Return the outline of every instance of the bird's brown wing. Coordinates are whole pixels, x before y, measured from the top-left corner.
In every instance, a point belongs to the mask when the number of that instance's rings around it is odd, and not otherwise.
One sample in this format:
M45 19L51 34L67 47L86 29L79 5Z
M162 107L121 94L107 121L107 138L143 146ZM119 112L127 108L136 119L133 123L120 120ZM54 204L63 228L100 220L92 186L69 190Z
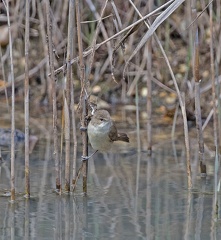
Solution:
M111 142L112 141L113 143L113 141L117 141L118 139L117 129L115 125L112 125L110 128L109 137Z

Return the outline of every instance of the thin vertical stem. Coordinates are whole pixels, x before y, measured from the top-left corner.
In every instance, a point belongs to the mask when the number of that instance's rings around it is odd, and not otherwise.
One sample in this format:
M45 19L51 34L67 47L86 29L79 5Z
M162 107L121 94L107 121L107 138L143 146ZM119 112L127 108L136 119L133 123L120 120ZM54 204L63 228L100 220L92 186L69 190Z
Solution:
M210 43L210 56L211 68L211 72L212 90L213 110L213 117L214 143L216 151L216 153L214 165L214 188L213 207L213 217L217 220L219 210L218 199L217 201L218 184L218 180L219 160L219 146L218 129L217 114L216 95L215 77L214 62L214 54L213 47L214 49L213 40L213 3L211 3L209 7L210 21L210 37L211 35Z
M140 123L139 108L139 96L138 89L138 85L136 82L136 123L137 139L137 149L139 154L141 151L141 140L140 127Z
M39 17L40 23L39 28L40 26L40 31L42 43L44 51L44 57L45 55L48 59L48 49L47 44L45 44L47 41L45 25L45 20L43 12L43 6L46 4L43 2L37 1L37 12ZM44 80L45 83L44 84L45 86L43 94L45 98L46 95L48 99L51 98L50 95L51 91L48 90L49 84L48 84L50 80L47 78L48 79ZM46 67L46 76L48 76L50 72L49 67L49 62L47 58L47 63L45 69ZM43 78L41 79L43 80Z
M83 160L82 164L82 168L83 184L83 193L86 194L87 192L87 177L88 165L88 161ZM83 128L86 128L87 126L86 118L88 110L87 107L87 100L86 96L84 96L82 105L83 105L82 117L81 124ZM82 134L83 152L83 156L88 156L88 139L87 132L84 131Z
M67 76L66 74L67 80L67 87L70 88L70 92L66 91L67 99L68 103L69 101L69 95L70 93L70 98L69 111L71 111L72 126L73 132L73 176L72 183L74 186L76 179L76 171L77 151L77 145L76 124L75 120L74 99L74 91L73 80L71 62L72 57L73 59L74 52L73 45L75 41L75 36L74 32L75 24L75 7L74 2L73 0L69 0L69 8L68 29L68 34L67 55ZM67 170L65 175L69 176L68 170Z
M181 94L175 77L173 72L168 58L156 34L154 32L153 34L155 39L162 53L168 67L178 96L179 102L180 105L183 118L185 140L186 152L186 163L187 169L188 187L189 189L192 188L191 166L190 161L190 148L188 130L188 126L187 122L186 109L185 105L184 96L181 96ZM135 9L136 11L139 15L142 20L143 18L143 17L131 0L129 0L132 5ZM149 26L147 22L145 20L144 22L148 29L149 27ZM152 13L154 12L153 10Z
M209 7L210 19L210 37L211 35L210 44L210 57L211 69L211 73L212 89L213 108L213 114L214 138L214 144L217 148L219 146L218 143L218 137L217 132L218 134L217 114L216 99L216 95L215 78L214 61L214 54L213 47L214 49L213 40L213 13L212 9L213 7L213 3L211 3Z
M74 4L73 0L69 0L69 7L68 28L68 34L67 55L67 71L66 80L67 78L66 85L66 90L65 99L66 103L65 112L65 143L66 147L65 152L65 191L70 191L70 111L71 93L72 77L71 70L72 70L70 62L73 56L73 35L74 25L73 16L74 8Z
M80 11L79 0L76 0L76 9L77 29L78 42L79 54L80 69L81 89L81 108L82 112L81 117L81 125L83 129L87 129L87 123L86 119L87 113L87 103L86 88L85 71L85 67L83 59L83 52L82 39L81 26ZM82 165L83 185L83 193L86 194L87 192L87 174L88 162L84 159ZM82 135L83 153L83 157L88 156L88 141L87 132L83 130Z
M186 2L185 13L186 19L187 23L186 23L188 27L191 23L192 19L196 19L193 16L196 14L196 8L192 9L192 8L194 4L195 6L194 1L188 1ZM188 28L188 45L190 49L190 52L192 52L193 46L193 32L191 28ZM193 14L194 12L195 14Z
M198 31L198 27L196 30L196 36L194 46L194 65L193 63L194 69L193 71L195 83L195 101L196 121L196 125L198 138L199 150L199 158L201 169L201 173L206 173L205 170L205 166L203 165L204 157L204 144L202 126L201 110L200 103L200 81L201 83L199 72L199 46Z
M66 97L64 97L64 107L65 131L65 191L69 192L70 190L70 113Z
M148 70L147 77L147 87L148 91L147 96L147 125L148 149L148 154L151 155L152 151L152 75L151 71L152 63L152 38L151 36L147 44L147 56L148 54L147 61L147 72ZM151 12L153 8L153 2L152 0L148 2L149 8L149 12Z
M52 73L51 71L53 67L53 69L54 69L54 63L53 54L50 56L49 50L50 51L52 50L52 54L53 52L53 48L52 46L53 42L49 40L51 34L51 39L52 37L52 33L49 35L48 31L52 31L52 25L50 13L50 3L47 2L50 0L46 0L44 3L46 4L46 9L47 15L46 13L47 31L46 40L48 44L48 52L49 64L50 74L51 72L50 77L47 77L47 90L48 100L50 107L55 108L53 107L54 103L53 96L54 92L53 87L53 83L55 80L55 75L53 74L54 76L53 78ZM49 5L48 8L49 8L47 11L47 5ZM49 45L51 45L51 47L49 48ZM52 63L51 61L53 61L53 65ZM52 59L50 59L51 56ZM52 48L51 50L50 49L51 48ZM51 22L48 22L49 21Z
M74 101L74 87L72 82L71 87L71 105L72 121L73 137L73 175L72 184L74 185L76 181L77 175L76 165L77 161L77 141L76 124L75 118Z
M106 39L102 42L98 44L96 44L95 48L96 50L100 48L103 45L107 43L113 39L116 39L116 37L120 36L120 35L129 30L133 27L134 27L145 20L146 19L153 15L157 12L171 3L175 1L173 0L169 0L168 2L162 5L158 8L154 10L150 13L146 15L143 18L141 14L141 18L132 24L124 28L120 31L110 37L104 38ZM56 75L57 74L66 69L66 62L64 65L55 70ZM93 49L94 48L90 48L90 49L84 52L84 57L85 57L92 53ZM79 60L79 57L77 57L71 60L71 65ZM185 0L181 0L183 1ZM139 14L140 16L140 13ZM122 40L121 41L122 43ZM115 49L116 51L116 48Z
M188 131L188 127L186 111L185 99L185 95L181 96L180 92L179 92L178 92L180 107L181 105L181 110L183 117L184 136L186 151L186 166L187 174L188 188L191 189L192 187L192 181L191 170L190 153L190 145ZM176 87L178 91L179 91L178 86L176 82L174 82L174 84Z
M88 71L88 76L91 72L92 66L94 62L95 50L96 43L99 31L100 31L100 26L102 31L103 30L104 33L104 27L102 21L103 16L105 12L106 7L108 2L108 0L105 0L103 3L102 7L101 8L101 12L100 17L98 13L94 14L97 15L98 20L96 29L95 33L93 37L92 45L92 49L93 49L91 54L90 59L89 67L87 73ZM88 5L92 8L94 9L96 9L90 6L93 5L91 1L92 0L87 0ZM109 58L111 55L111 51L109 51ZM107 34L104 34L104 36L107 36ZM109 46L108 50L111 48ZM108 47L109 45L110 45L109 43Z
M103 23L102 20L108 1L108 0L103 1L103 3L101 7L101 14L98 13L95 6L91 0L86 0L87 3L91 11L97 20L98 20L96 30L93 37L92 44L92 48L91 46L92 51L91 56L89 62L89 66L87 70L87 77L90 74L92 65L94 61L93 61L96 48L96 43L99 31L101 31L102 34L105 40L106 39L108 38L108 35ZM112 60L112 48L110 43L108 40L107 45L108 56L111 66Z
M60 162L58 150L58 145L57 126L57 108L56 89L55 81L54 64L53 46L52 37L52 26L50 12L50 7L49 0L46 0L46 6L47 24L48 44L48 49L49 61L50 71L51 73L49 77L50 77L50 80L52 88L52 93L53 113L53 127L54 147L55 166L56 176L56 188L60 193L61 191L61 187L60 170L61 172L60 166Z
M147 87L148 91L147 96L147 127L148 147L148 154L151 155L152 151L152 78L151 67L152 63L151 52L151 38L150 38L147 45L148 50L147 67L148 71L147 76L148 74L147 83Z
M8 0L3 0L4 5L5 5L7 16L7 20L9 32L9 43L10 61L11 81L12 84L10 85L12 86L11 93L11 134L11 201L13 202L15 199L15 142L14 138L15 132L15 93L14 74L13 60L12 47L12 43L11 28L9 12L9 5Z
M27 0L26 3L26 11L25 30L25 79L24 86L25 92L24 100L25 110L25 191L26 197L30 198L30 178L29 159L29 64L28 66L29 58L29 16L30 12L29 11L30 7L29 0Z
M218 198L217 194L218 196L219 186L218 181L219 163L218 148L216 147L214 166L214 186L213 203L213 220L217 221L219 210Z
M63 2L62 5L62 13L60 13L61 17L61 20L60 31L63 32L65 26L67 21L66 18L67 20L68 5L68 1L60 1ZM58 9L59 11L59 8Z

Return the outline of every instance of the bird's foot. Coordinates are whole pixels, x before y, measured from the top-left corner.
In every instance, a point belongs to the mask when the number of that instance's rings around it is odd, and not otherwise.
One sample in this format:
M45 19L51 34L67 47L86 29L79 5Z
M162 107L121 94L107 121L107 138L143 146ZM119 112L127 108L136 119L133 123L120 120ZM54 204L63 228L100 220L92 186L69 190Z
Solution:
M89 156L81 156L82 160L83 161L87 160L93 156L98 150L97 150Z
M82 161L86 161L92 156L81 156Z

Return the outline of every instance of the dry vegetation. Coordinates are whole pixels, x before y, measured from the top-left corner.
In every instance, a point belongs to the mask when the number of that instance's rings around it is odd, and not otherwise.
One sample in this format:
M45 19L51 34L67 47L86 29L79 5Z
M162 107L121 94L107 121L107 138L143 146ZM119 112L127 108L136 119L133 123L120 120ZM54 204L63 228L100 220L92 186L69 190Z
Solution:
M90 82L91 92L110 102L121 101L131 102L136 90L131 84L138 74L139 92L145 94L147 71L146 60L150 55L152 59L151 72L154 80L162 83L175 91L170 73L157 43L153 40L151 46L151 54L147 55L146 45L142 47L130 63L126 73L127 84L122 82L125 63L147 31L147 27L143 23L138 29L128 36L118 49L114 51L125 34L119 35L97 49L93 61L91 73L87 77ZM156 29L157 36L165 50L173 71L181 90L185 91L187 95L193 98L193 88L191 82L193 78L192 62L193 56L193 24L188 28L194 19L190 4L185 2ZM47 78L49 71L47 64L47 48L46 15L44 1L38 2L32 1L30 13L30 41L29 58L31 102L37 104L46 104L48 100L48 91ZM25 29L25 14L24 1L10 1L10 7L11 27L13 43L13 58L16 90L22 95L22 89L25 60L25 43L24 39ZM110 0L103 14L103 20L97 35L96 44L101 43L129 25L139 20L139 16L129 2L114 1L118 15L117 17ZM53 1L51 5L51 11L53 42L53 50L55 55L54 66L57 70L66 63L68 16L68 0L62 4ZM199 28L200 53L200 77L202 81L202 86L209 85L210 73L210 42L209 13L208 6L202 14L201 13L209 2L203 1L196 7L197 15L201 14L196 22ZM94 35L102 7L102 0L95 5L90 1L86 1L81 4L81 20L83 47L86 53L92 44ZM6 77L1 69L1 80L10 81L8 58L9 58L8 43L8 33L7 20L3 3L1 3L1 37L0 42L2 47L3 61ZM214 3L214 48L219 45L220 30L219 25L218 10ZM76 103L78 102L80 90L80 84L77 61L73 65ZM74 58L78 56L76 25L75 17L73 15L74 27L73 39L74 43L73 54ZM140 12L144 16L151 12L148 5L143 2L136 6ZM57 75L58 83L58 91L62 91L62 81L65 71ZM153 94L158 96L162 88L154 82ZM164 1L155 1L152 7L153 10L163 5ZM209 103L211 92L207 90L202 99ZM153 22L159 14L163 12L164 8L152 15L149 20ZM85 58L86 72L90 65L90 54ZM205 116L211 109L202 104ZM1 82L1 95L4 95L4 82ZM218 63L220 53L220 49L215 50ZM10 95L10 83L6 83L8 90ZM118 16L121 20L122 26L118 21ZM112 72L116 81L113 81ZM90 10L95 6L95 11Z
M219 1L186 1L182 0L168 1L157 0L153 1L93 1L89 0L78 2L74 6L74 1L30 1L30 16L26 16L25 1L9 1L12 43L9 39L7 19L7 1L3 1L0 6L1 12L0 42L2 55L1 56L0 86L1 99L11 106L12 86L12 75L14 75L15 93L15 100L18 105L24 94L25 67L29 69L30 101L30 107L45 107L49 112L53 112L54 124L53 128L57 178L56 185L57 189L61 189L60 182L59 157L57 129L64 129L65 135L66 168L65 189L70 190L69 172L70 164L70 135L74 138L75 152L77 148L75 125L75 119L81 119L81 124L84 128L87 124L86 118L88 109L87 101L89 95L94 95L110 104L136 104L146 108L147 118L148 150L151 155L152 143L152 113L156 113L156 107L162 106L166 116L174 119L174 111L181 109L184 129L187 161L188 186L192 188L189 150L190 151L187 120L197 120L197 129L199 141L201 173L205 173L205 165L202 128L202 118L209 120L213 119L214 125L214 146L218 150L219 142L219 121L217 107L219 103L220 87L220 47L221 43L220 24L220 15L221 9ZM83 132L83 155L87 155L87 136ZM63 109L65 126L61 126L60 113L57 120L57 110ZM14 74L10 70L10 46L13 50L12 60L14 68ZM83 161L82 170L86 181L87 163ZM74 169L72 184L76 183L76 163ZM77 109L79 114L75 115L74 105L81 106ZM30 24L29 35L27 35L27 20ZM25 59L25 49L29 51ZM137 122L140 114L137 110ZM181 108L176 108L178 102ZM73 128L73 135L69 130ZM76 161L76 153L73 160ZM146 18L141 20L142 16Z

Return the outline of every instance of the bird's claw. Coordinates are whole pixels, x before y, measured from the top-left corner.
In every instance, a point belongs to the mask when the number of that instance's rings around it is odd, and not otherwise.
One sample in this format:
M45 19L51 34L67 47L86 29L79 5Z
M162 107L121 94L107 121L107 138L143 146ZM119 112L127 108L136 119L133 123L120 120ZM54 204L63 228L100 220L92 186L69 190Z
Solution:
M82 161L88 160L90 158L99 150L97 150L89 156L84 156L80 157L82 158Z
M85 132L86 130L87 132L87 127L85 127L81 126L80 129L80 130Z

